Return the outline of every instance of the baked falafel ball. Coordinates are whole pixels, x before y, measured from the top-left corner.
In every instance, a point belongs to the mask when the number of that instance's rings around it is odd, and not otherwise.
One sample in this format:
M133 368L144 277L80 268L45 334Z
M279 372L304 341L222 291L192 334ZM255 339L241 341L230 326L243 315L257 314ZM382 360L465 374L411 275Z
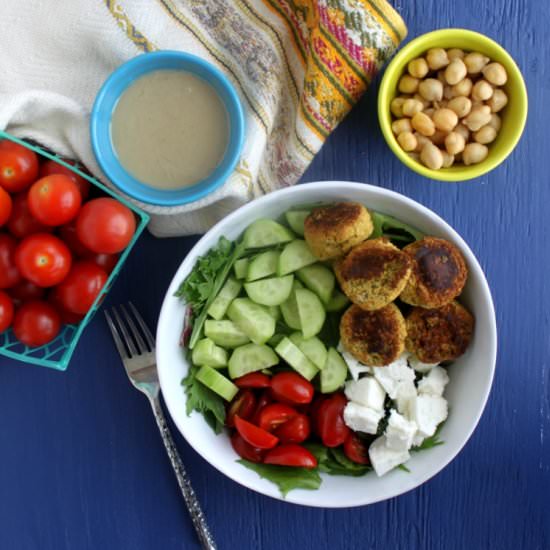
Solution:
M406 319L406 328L407 332L406 345L407 350L413 354L422 362L432 364L455 359L464 353L468 347L473 334L475 321L473 316L466 308L456 301L451 302L439 308L429 309L415 306Z
M412 305L427 308L437 308L449 303L461 293L467 279L468 271L464 258L458 248L447 240L433 237L426 237L407 246L403 250L412 260L412 273L400 297L403 302Z
M389 304L383 308L373 311L367 311L355 305L350 306L342 316L340 324L340 336L343 347L354 357L359 361L369 366L381 366L390 364L398 358L404 351L406 332L406 325L403 316L395 304Z
M412 260L386 238L378 238L363 242L352 249L345 258L335 264L334 269L342 290L351 301L366 310L375 310L385 306L397 298L403 290L411 273Z
M316 257L322 260L336 259L344 255L356 245L362 242L369 237L373 230L373 224L370 214L362 204L355 202L341 202L316 208L306 218L304 224L304 236L307 243Z

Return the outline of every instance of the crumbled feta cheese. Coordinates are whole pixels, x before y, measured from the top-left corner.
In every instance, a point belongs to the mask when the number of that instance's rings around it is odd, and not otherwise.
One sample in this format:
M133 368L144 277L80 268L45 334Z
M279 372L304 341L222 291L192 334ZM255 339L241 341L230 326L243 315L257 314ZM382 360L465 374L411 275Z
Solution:
M449 381L449 377L446 370L440 366L436 366L427 374L422 378L418 384L418 394L425 394L442 396L446 385Z
M381 436L372 443L369 448L369 457L372 465L378 477L382 476L397 466L409 460L410 456L408 450L398 450L388 447L386 436Z
M429 363L424 363L419 360L416 356L411 354L408 359L409 365L416 371L420 373L426 373L433 369L434 367L438 366L438 363L431 364Z
M409 381L414 382L415 378L414 370L408 366L407 361L408 354L403 354L394 362L386 366L380 367L373 367L374 376L387 393L389 394L390 398L395 399L400 385L403 382Z
M372 434L376 434L378 427L380 421L384 415L384 411L375 410L371 408L349 401L344 410L344 421L347 426L354 431L358 431Z
M425 437L421 435L417 432L412 441L412 447L416 447L420 446L423 442L425 438Z
M418 425L418 435L425 437L432 436L435 432L438 425L447 418L448 412L447 401L442 397L435 395L420 394L416 399L413 409L411 412L411 419Z
M415 435L417 431L417 426L415 422L407 420L406 418L393 409L392 408L387 427L385 431L386 441L386 445L390 448L396 450L408 450L411 446Z
M353 380L358 380L361 373L372 373L371 367L364 365L343 348L341 341L338 345L337 350L339 351L347 365Z
M369 407L375 410L383 410L386 393L373 376L366 376L356 381L348 381L345 385L345 394L349 400L366 407Z
M410 419L412 408L417 396L417 390L413 381L407 380L399 384L396 391L395 400L398 412Z

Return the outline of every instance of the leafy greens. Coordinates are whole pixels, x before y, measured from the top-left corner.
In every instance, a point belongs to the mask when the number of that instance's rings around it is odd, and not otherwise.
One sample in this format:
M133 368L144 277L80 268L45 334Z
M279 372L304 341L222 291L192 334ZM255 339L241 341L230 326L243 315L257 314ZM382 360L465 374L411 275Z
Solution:
M406 223L402 222L391 216L377 212L371 211L371 215L374 227L373 232L369 238L372 239L374 238L385 237L398 246L404 246L418 240L423 239L423 234L419 231Z

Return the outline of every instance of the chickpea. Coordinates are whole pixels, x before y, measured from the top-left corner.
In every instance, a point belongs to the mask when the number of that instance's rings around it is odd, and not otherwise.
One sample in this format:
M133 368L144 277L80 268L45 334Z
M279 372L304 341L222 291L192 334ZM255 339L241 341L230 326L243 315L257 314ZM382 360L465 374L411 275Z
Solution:
M486 159L488 155L488 149L485 145L478 143L468 143L465 148L462 154L462 159L464 164L468 166L468 165L475 164L479 163Z
M397 140L403 150L407 152L414 151L417 146L417 142L416 138L412 132L402 132L397 136Z
M453 86L452 85L452 90L455 97L460 96L464 96L466 97L470 95L472 90L473 84L470 78L465 78Z
M485 80L479 80L473 85L471 96L473 100L481 101L485 101L491 98L494 92L494 88Z
M431 103L427 100L423 98L420 94L416 93L415 95L414 93L413 99L420 101L423 105L423 109L429 107Z
M423 103L417 100L413 99L407 99L403 104L402 109L403 115L407 117L411 117L418 112L422 111L424 107Z
M504 67L499 63L493 62L485 66L482 71L483 75L487 81L496 86L500 86L504 85L507 81L508 76Z
M508 102L508 98L506 94L503 90L499 89L495 89L493 94L491 98L487 102L487 104L490 108L493 113L496 113L500 111L505 107Z
M392 124L392 130L394 134L398 135L404 132L412 132L411 120L407 118L400 118L402 119L395 120Z
M417 141L417 146L415 150L418 153L420 153L425 144L431 142L430 138L427 137L415 131L414 135Z
M450 109L446 108L440 108L435 111L432 118L436 129L440 130L447 133L452 131L458 123L458 117L454 111Z
M443 163L442 168L447 168L453 165L455 159L454 155L449 154L447 151L442 151L443 159Z
M490 59L482 54L477 52L472 52L467 54L464 58L464 62L467 68L468 73L474 75L480 73L485 66L489 63Z
M429 71L428 64L424 58L418 58L409 62L408 67L408 71L411 76L416 78L421 79L425 77Z
M449 86L450 85L445 84L443 90L443 97L446 99L451 99L455 97L455 95L453 91L453 87Z
M426 58L429 67L431 70L436 71L448 65L449 63L449 59L447 53L444 49L440 48L434 48L427 51Z
M436 75L438 81L439 80L444 85L446 84L445 73L446 72L442 69L443 70L439 70Z
M423 110L424 114L425 114L431 118L432 117L434 112L435 112L435 108L434 107L430 107Z
M462 152L464 150L466 142L464 137L461 133L457 132L451 132L446 136L445 141L445 148L448 153L452 155L455 155Z
M457 133L463 136L465 143L469 140L470 136L470 132L468 128L461 123L457 125L458 126L454 129L454 133Z
M488 125L495 129L498 134L502 124L501 119L498 114L493 113L491 116L491 120L489 121Z
M427 167L433 170L439 170L443 165L443 155L440 149L431 143L427 143L423 148L420 154L420 159L423 164Z
M408 155L413 161L418 162L420 161L420 156L418 153L414 152L409 152Z
M491 111L490 106L485 106L474 107L469 114L463 121L467 128L471 131L476 131L487 124L488 124L491 119Z
M419 94L425 99L429 101L440 101L443 96L443 84L436 79L429 78L420 82L418 89Z
M405 73L401 78L399 82L398 88L400 92L407 94L414 94L417 90L419 86L419 79L413 77Z
M466 67L464 63L461 59L454 59L447 67L445 70L445 78L448 84L452 86L458 83L462 80L467 76L467 71Z
M497 136L497 132L491 125L487 124L474 133L473 137L476 142L484 145L493 142Z
M401 118L403 117L403 113L402 108L405 101L405 98L401 97L396 97L391 101L390 106L390 110L393 115L397 118Z
M452 49L447 50L448 59L452 62L455 59L464 59L465 55L465 52L461 49L456 48L452 48Z
M460 119L468 115L470 111L472 106L472 101L468 98L463 96L459 96L452 99L448 102L447 107L456 113L456 114Z
M429 138L433 144L439 147L440 146L444 145L444 141L447 134L447 133L440 130L436 130L433 135Z
M423 112L419 112L414 115L411 120L411 124L414 129L421 134L425 136L432 136L435 132L435 126L432 120L427 114Z

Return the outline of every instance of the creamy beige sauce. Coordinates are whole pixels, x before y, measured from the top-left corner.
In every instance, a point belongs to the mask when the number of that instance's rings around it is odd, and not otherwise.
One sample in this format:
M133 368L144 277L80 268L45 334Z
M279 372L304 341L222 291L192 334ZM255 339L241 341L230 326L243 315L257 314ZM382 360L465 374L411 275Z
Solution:
M111 135L113 146L120 162L126 170L143 183L159 189L176 189L197 183L212 173L223 157L228 143L229 125L227 112L219 96L211 85L190 73L176 70L160 70L148 74L136 80L121 96L113 112L111 124Z

